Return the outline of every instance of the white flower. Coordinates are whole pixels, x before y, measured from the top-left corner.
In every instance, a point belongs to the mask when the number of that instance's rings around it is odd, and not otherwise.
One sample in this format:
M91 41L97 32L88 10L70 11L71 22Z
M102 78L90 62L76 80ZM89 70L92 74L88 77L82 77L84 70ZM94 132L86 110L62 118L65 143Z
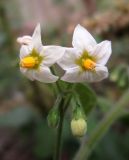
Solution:
M49 68L51 66L55 63L63 56L64 52L64 48L59 46L43 46L41 40L41 32L40 25L39 23L36 27L32 36L24 36L17 39L18 42L22 45L20 51L20 69L23 74L31 80L37 80L46 83L50 83L54 82L58 80L58 77L52 74Z
M61 80L73 83L80 82L95 82L100 81L108 77L108 70L106 66L105 66L110 56L112 51L111 46L111 42L106 40L98 44L97 44L95 40L89 32L84 28L80 25L77 25L77 26L74 31L73 37L73 41L72 43L74 48L66 48L65 53L62 58L58 61L59 66L63 68L66 71L63 77L61 77Z

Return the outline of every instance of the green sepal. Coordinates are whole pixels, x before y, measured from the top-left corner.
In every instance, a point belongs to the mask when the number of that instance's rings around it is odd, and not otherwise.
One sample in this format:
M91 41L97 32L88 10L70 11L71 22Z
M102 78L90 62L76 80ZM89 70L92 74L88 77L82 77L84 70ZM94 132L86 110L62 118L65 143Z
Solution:
M74 107L73 114L73 119L77 120L80 119L86 119L86 117L83 110L79 104L76 104L76 107Z
M47 117L47 119L49 127L56 128L58 125L60 119L59 112L58 108L52 108L49 113Z

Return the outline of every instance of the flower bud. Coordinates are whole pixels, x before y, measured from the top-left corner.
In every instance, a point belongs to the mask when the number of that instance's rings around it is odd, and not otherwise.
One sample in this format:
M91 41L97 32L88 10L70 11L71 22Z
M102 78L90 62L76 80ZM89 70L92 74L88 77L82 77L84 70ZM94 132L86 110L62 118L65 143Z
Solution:
M84 136L87 130L87 125L86 121L82 118L78 119L72 119L71 123L71 127L72 133L73 135L79 137Z
M17 38L17 42L22 45L29 45L31 43L32 39L32 37L30 36L22 36L24 37L19 37Z
M58 109L52 109L49 113L47 118L48 124L49 126L54 128L57 127L60 117L59 118L59 113Z

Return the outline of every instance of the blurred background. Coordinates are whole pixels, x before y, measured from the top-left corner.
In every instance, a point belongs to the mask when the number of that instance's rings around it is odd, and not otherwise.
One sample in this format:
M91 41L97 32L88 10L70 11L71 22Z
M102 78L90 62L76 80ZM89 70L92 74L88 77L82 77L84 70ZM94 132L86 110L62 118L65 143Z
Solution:
M65 46L72 46L72 34L75 27L78 23L82 25L92 33L98 42L99 42L105 39L112 40L113 52L108 64L110 74L109 78L99 83L91 84L88 91L83 92L83 98L87 97L86 101L86 105L90 107L90 111L87 116L88 120L88 132L86 136L88 137L104 116L110 109L129 86L129 0L47 0L0 0L0 160L51 160L55 144L55 129L49 128L46 119L47 113L53 105L55 98L52 85L48 85L38 82L31 82L19 72L19 46L16 42L16 38L23 35L31 35L37 23L40 22L42 27L42 40L44 45L48 45L53 44ZM96 147L88 160L117 160L129 160L129 112L127 109L123 114L123 115L111 128L106 135ZM71 160L78 149L82 139L74 138L71 133L70 126L70 121L71 117L69 110L64 122L62 160Z

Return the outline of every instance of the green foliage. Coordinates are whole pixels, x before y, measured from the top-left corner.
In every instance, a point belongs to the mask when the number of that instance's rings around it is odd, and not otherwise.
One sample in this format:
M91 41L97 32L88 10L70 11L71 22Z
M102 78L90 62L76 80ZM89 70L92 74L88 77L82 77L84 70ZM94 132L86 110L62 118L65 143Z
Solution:
M86 115L88 115L93 108L94 106L95 108L96 102L96 96L94 92L88 85L82 84L77 84L75 89L77 94L78 94L78 96L80 100L82 106Z

